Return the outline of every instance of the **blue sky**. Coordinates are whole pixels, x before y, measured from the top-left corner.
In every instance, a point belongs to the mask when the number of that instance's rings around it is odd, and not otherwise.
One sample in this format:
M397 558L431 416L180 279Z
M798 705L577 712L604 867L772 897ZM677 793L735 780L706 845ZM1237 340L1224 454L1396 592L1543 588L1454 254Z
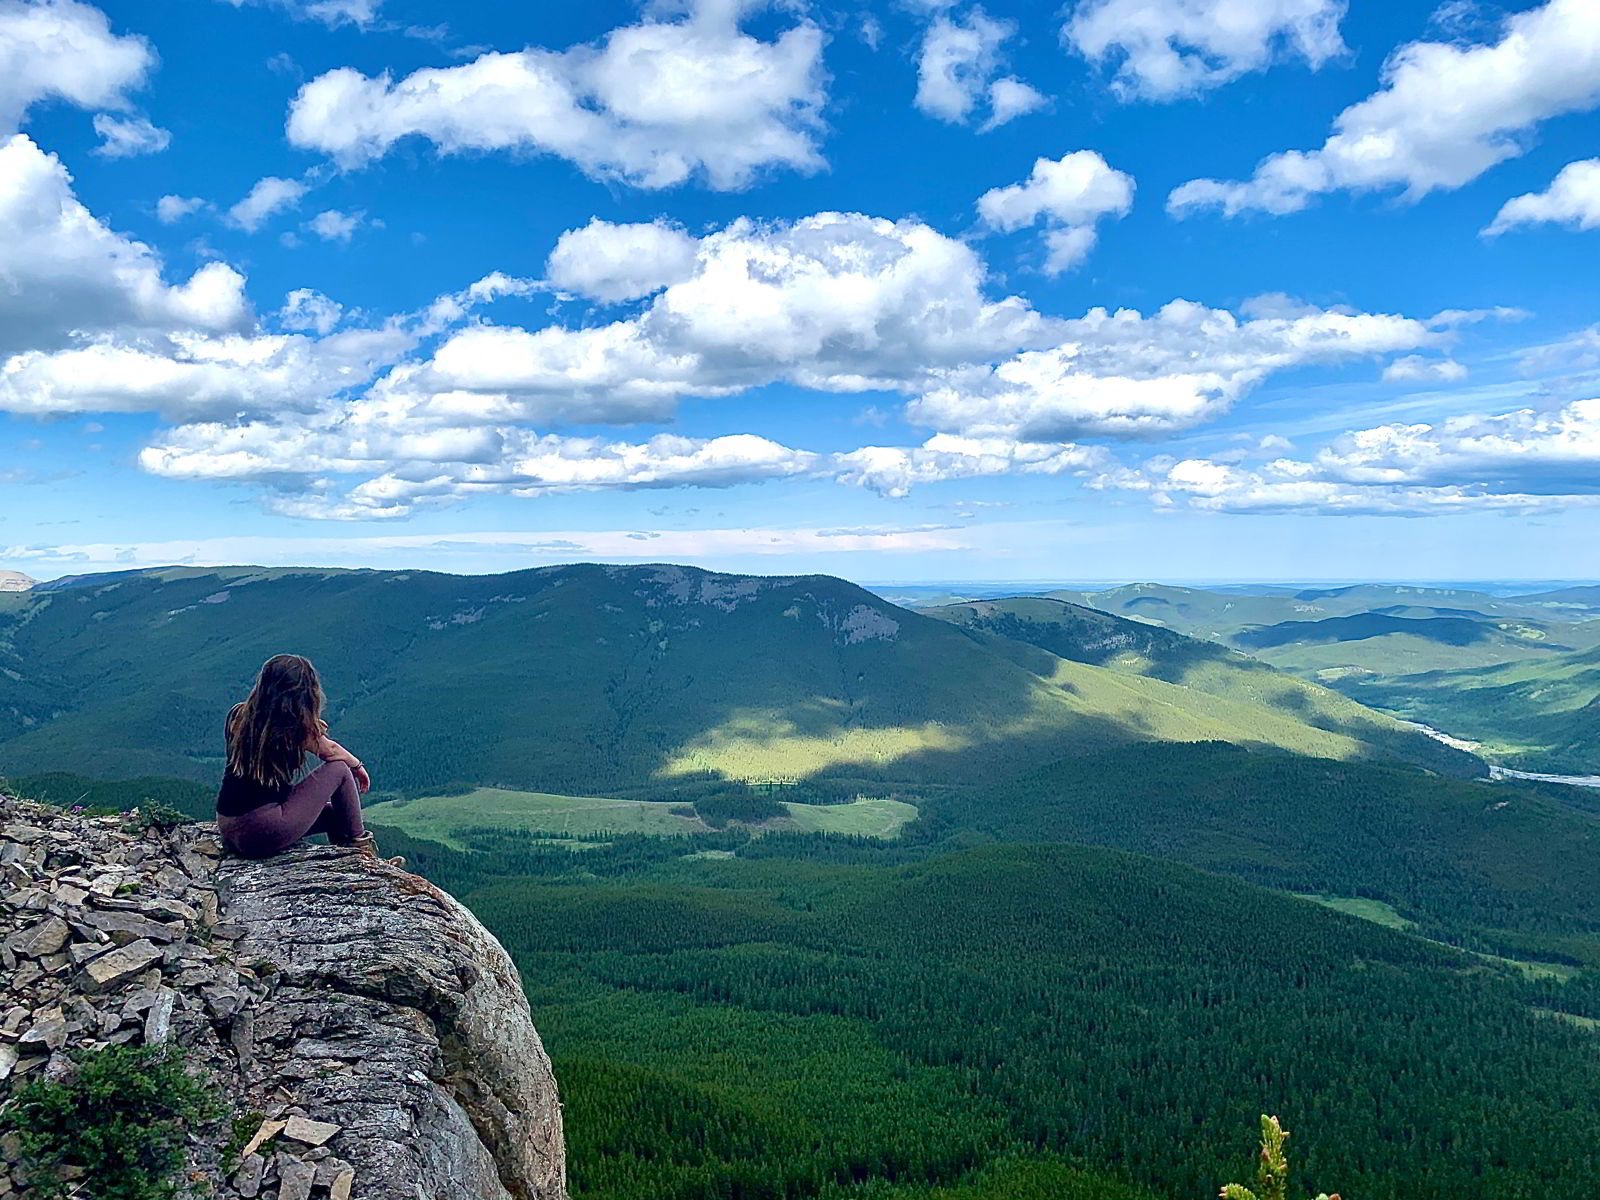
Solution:
M579 559L685 561L727 570L827 571L865 580L1600 578L1600 311L1600 7L1589 0L1502 4L1241 0L831 4L704 0L668 5L517 6L396 0L0 0L0 567L38 576L180 561L406 566L480 572Z

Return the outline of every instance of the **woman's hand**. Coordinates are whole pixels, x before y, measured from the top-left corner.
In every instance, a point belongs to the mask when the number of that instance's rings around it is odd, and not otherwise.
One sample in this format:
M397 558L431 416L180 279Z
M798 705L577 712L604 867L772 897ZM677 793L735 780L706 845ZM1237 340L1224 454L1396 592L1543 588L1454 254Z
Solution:
M350 764L351 768L359 793L364 794L370 790L371 786L370 776L363 764L357 761Z

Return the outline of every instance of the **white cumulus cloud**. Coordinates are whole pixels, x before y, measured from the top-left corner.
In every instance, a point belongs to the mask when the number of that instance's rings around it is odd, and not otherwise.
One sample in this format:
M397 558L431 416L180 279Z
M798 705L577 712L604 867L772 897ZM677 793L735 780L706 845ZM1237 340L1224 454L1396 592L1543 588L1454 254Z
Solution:
M1397 359L1384 368L1382 375L1383 382L1453 382L1466 378L1468 371L1465 366L1449 358L1428 358L1416 355L1409 355Z
M890 497L905 497L914 486L951 480L1014 474L1081 474L1107 465L1111 456L1101 448L1055 443L1030 443L1002 437L970 438L938 433L918 447L865 447L832 457L827 471L840 482L860 486Z
M1348 432L1308 459L1280 458L1252 469L1210 459L1153 459L1137 471L1110 471L1097 480L1097 486L1146 491L1161 505L1182 501L1199 508L1227 512L1291 512L1425 516L1477 510L1530 510L1600 504L1600 399L1587 399L1552 410L1528 408L1499 414L1467 414L1432 423L1394 424Z
M1044 105L1047 99L1037 90L1013 76L1001 76L1003 43L1014 34L1014 25L990 17L979 7L960 18L939 13L925 31L919 54L915 105L921 112L950 123L967 124L983 105L989 114L982 128L991 129Z
M61 100L83 108L125 109L128 93L141 86L156 60L153 51L141 37L113 35L106 15L93 6L73 0L0 0L0 137L18 130L29 107L40 101Z
M325 337L337 326L343 314L343 306L329 297L315 290L302 288L291 291L278 315L280 324L287 329L304 332L311 331Z
M157 218L164 224L174 224L193 213L208 207L208 202L200 198L168 194L159 198L156 208Z
M646 223L618 225L595 218L587 226L563 233L548 260L546 270L549 281L557 287L607 304L641 298L692 277L699 247L698 241L677 227L662 220Z
M408 429L354 422L289 427L268 421L248 424L197 424L180 427L141 452L141 464L147 471L170 477L207 480L312 477L309 485L286 488L269 503L281 513L339 519L380 519L404 516L418 508L453 503L477 495L498 493L526 497L558 492L683 487L725 487L802 474L812 469L818 456L744 433L700 440L665 433L637 443L543 434L516 428ZM318 476L357 473L370 476L345 492L327 487Z
M162 152L170 145L171 135L169 131L157 127L144 117L123 117L100 112L93 119L93 127L102 140L94 152L108 158L131 157Z
M1056 346L1023 352L998 364L949 371L907 406L906 417L919 425L970 436L1006 436L1035 441L1062 441L1085 436L1145 437L1179 431L1215 417L1274 372L1311 364L1333 364L1431 345L1441 337L1421 321L1400 316L1314 309L1297 315L1241 319L1230 312L1176 300L1147 317L1134 310L1093 310L1082 318L1052 323Z
M1265 68L1280 58L1299 57L1315 69L1346 50L1338 28L1347 8L1344 0L1081 0L1062 32L1066 41L1092 62L1116 62L1114 89L1123 96L1165 101L1195 94Z
M288 136L293 145L323 151L348 168L382 157L403 137L424 136L442 153L494 150L550 154L569 160L592 177L619 180L644 188L670 187L699 176L718 190L743 187L768 167L812 171L823 165L816 148L823 94L822 32L808 20L794 24L770 43L744 33L738 25L746 4L725 0L699 0L684 20L647 19L613 31L599 44L555 51L532 47L515 53L488 52L461 66L422 69L398 80L341 67L306 83L290 106Z
M351 331L319 339L302 335L212 336L179 333L150 346L103 342L51 352L24 351L0 363L0 411L30 414L153 412L177 421L271 412L315 413L339 392L364 383L415 343L399 331Z
M1058 160L1038 158L1027 181L990 190L978 199L977 210L982 220L993 229L1007 232L1042 222L1046 225L1046 272L1056 274L1076 266L1091 250L1097 238L1095 226L1101 219L1125 216L1132 208L1135 185L1132 176L1114 169L1095 151L1072 152Z
M114 232L87 210L72 192L70 176L57 158L40 150L27 136L19 134L0 142L0 276L8 285L0 288L0 355L16 350L60 348L77 335L93 335L111 330L162 331L174 328L233 330L249 321L243 277L224 263L208 263L182 285L170 286L163 279L161 260L149 246Z
M1414 41L1397 49L1384 67L1384 87L1337 116L1333 132L1319 150L1279 152L1263 161L1247 181L1192 180L1173 190L1167 206L1176 215L1213 207L1230 216L1251 211L1282 214L1304 209L1317 195L1340 190L1365 191L1402 188L1407 199L1461 187L1499 163L1526 152L1532 131L1544 120L1600 105L1600 5L1591 0L1549 0L1543 5L1508 16L1495 43L1471 45Z
M225 0L236 8L252 3L265 3L284 10L296 18L316 20L331 26L347 23L363 26L372 24L378 15L384 0Z
M257 181L246 196L229 208L226 215L229 223L248 232L257 232L273 215L295 208L309 189L305 184L297 180L268 176Z
M1506 202L1488 227L1483 231L1486 236L1495 236L1520 226L1545 223L1560 224L1578 230L1588 230L1600 227L1600 158L1572 162L1562 169L1545 191L1521 195Z
M349 213L338 210L326 210L317 214L306 222L305 228L322 240L333 242L349 242L366 217L362 212Z

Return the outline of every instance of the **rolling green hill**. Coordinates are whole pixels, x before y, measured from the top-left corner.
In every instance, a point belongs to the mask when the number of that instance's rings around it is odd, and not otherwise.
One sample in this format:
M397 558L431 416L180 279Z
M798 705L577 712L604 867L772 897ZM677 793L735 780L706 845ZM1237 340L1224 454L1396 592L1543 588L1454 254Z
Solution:
M1445 670L1475 668L1533 658L1551 659L1600 642L1600 622L1591 620L1573 624L1517 619L1478 619L1456 616L1423 615L1406 617L1382 613L1369 613L1314 622L1286 622L1245 631L1233 637L1232 643L1277 666L1305 674L1353 694L1347 684L1371 678Z
M1338 693L1296 677L1235 650L1166 629L1048 597L1013 597L925 609L927 614L958 625L1034 645L1061 658L1179 685L1224 701L1259 706L1296 715L1301 722L1376 745L1394 747L1393 757L1404 758L1414 731Z
M1600 773L1600 647L1575 653L1470 670L1439 672L1351 682L1348 688L1353 696L1480 743L1500 762L1523 769L1568 774Z
M1600 609L1589 609L1584 599L1592 589L1579 588L1526 597L1495 597L1482 592L1394 585L1360 585L1336 589L1251 589L1236 592L1152 584L1136 584L1097 592L1057 591L1049 596L1240 649L1271 664L1344 690L1345 679L1480 667L1527 658L1556 656L1600 645Z
M1168 858L1282 890L1380 900L1433 936L1497 951L1600 964L1600 816L1519 786L1449 780L1405 768L1246 752L1234 746L1214 745L1138 745L1065 761L1006 783L952 793L927 806L941 828L984 831L1006 840L1083 842Z
M1297 711L1098 667L909 612L838 579L728 576L678 567L570 566L472 578L417 572L237 568L153 570L61 580L6 598L0 609L0 763L13 775L71 766L86 775L214 778L220 768L222 714L246 691L257 665L270 654L292 649L316 660L328 685L335 733L374 763L377 786L413 794L456 782L560 794L601 794L644 782L692 778L799 779L830 775L904 782L984 780L1130 740L1226 740L1341 758L1403 756L1447 772L1477 773L1476 761L1420 736L1367 739L1308 721Z

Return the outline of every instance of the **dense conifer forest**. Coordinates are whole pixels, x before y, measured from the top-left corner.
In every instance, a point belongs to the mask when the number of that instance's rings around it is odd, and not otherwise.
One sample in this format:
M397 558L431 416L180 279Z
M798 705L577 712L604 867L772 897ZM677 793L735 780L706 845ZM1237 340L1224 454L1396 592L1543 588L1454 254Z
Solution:
M577 853L501 832L467 855L392 835L385 840L463 896L513 951L565 1087L577 1196L632 1199L734 1197L900 1200L1179 1200L1249 1174L1259 1113L1277 1112L1297 1133L1296 1167L1308 1186L1366 1200L1577 1200L1600 1173L1599 1044L1583 1018L1597 1006L1590 972L1566 982L1345 915L1294 897L1148 857L1071 845L974 844L969 830L902 844L783 834L754 841L733 830L696 839L624 838Z

